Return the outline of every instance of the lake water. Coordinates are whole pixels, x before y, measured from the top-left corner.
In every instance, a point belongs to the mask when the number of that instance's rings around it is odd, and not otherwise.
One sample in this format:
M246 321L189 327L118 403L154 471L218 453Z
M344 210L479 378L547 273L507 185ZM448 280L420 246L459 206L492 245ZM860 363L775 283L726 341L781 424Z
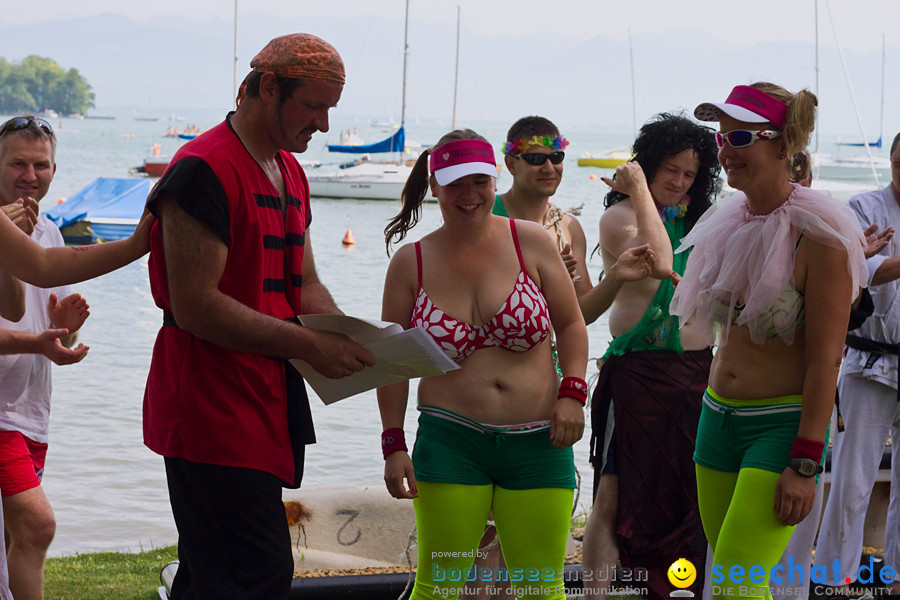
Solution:
M55 368L50 444L43 485L57 515L57 534L49 553L55 556L103 550L138 550L175 543L176 533L169 506L162 459L142 445L141 406L152 346L163 317L151 299L145 258L114 273L73 287L90 302L91 316L81 330L80 340L91 346L90 355L79 365ZM346 314L379 319L383 280L388 263L383 240L383 227L399 208L394 202L313 199L312 243L320 276ZM161 144L163 154L171 153L183 142L163 136L169 125L184 127L185 122L140 122L121 116L114 120L63 120L60 126L56 177L42 208L46 211L58 198L70 196L97 177L127 177L128 168L141 164L153 142ZM374 391L326 407L310 393L319 443L308 448L304 484L356 483L382 485L381 428ZM597 169L577 167L575 159L586 151L597 151L627 144L631 138L631 132L611 133L563 129L570 141L562 184L555 199L562 208L585 203L581 219L591 249L598 243L598 222L606 189ZM339 130L356 127L368 143L388 134L365 128L361 122L332 123L332 134L317 134L305 158L328 160L322 149L327 141L336 142ZM587 506L592 475L587 462L589 432L587 428L583 439L575 445L576 465L583 478L581 504ZM609 340L607 324L603 318L589 328L591 357L602 355ZM440 224L440 210L433 204L425 206L422 220L409 236L412 242ZM424 143L434 143L447 128L435 126L409 126L408 137ZM505 127L475 127L498 147L505 138ZM214 126L222 115L202 115L192 121L202 127ZM348 249L340 243L348 227L355 233L356 245ZM412 438L416 416L412 400L405 425ZM597 255L587 264L594 281L602 268ZM504 170L497 185L502 192L509 188L510 178ZM589 364L589 378L598 370Z

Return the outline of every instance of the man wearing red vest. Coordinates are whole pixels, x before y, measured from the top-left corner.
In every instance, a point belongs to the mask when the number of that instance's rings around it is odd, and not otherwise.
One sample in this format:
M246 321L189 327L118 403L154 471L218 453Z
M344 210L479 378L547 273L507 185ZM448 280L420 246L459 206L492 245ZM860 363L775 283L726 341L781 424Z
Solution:
M180 148L147 202L158 219L151 232L150 282L156 304L163 310L163 324L156 341L144 399L144 440L148 448L164 456L171 504L179 536L179 564L171 599L287 599L294 567L289 532L281 496L281 487L299 487L305 446L315 440L304 382L285 359L302 358L327 377L344 377L373 364L372 354L343 335L307 330L296 323L296 314L341 312L316 274L308 228L311 218L307 179L292 153L305 151L313 133L328 130L328 110L337 104L344 84L344 69L340 56L330 44L310 34L292 34L273 39L251 62L252 72L244 79L235 110L220 124Z

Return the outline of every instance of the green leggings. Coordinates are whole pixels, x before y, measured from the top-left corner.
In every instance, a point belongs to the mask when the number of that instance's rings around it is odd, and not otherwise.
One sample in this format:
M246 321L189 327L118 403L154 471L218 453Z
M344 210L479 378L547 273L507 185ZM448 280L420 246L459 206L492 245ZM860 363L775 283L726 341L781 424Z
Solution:
M414 588L410 600L457 598L468 580L497 581L498 573L486 568L476 570L472 567L487 519L492 510L507 570L499 574L501 579L508 577L516 598L564 600L563 564L570 524L574 490L555 488L510 490L492 485L467 485L417 481L418 497L414 500L418 541L418 565Z
M700 512L704 530L713 552L712 588L714 600L723 598L772 599L768 588L770 569L778 562L795 527L782 525L773 509L776 485L781 474L748 466L736 473L713 470L697 464L696 469ZM743 573L742 582L732 582L729 573L733 565L741 565ZM749 570L756 565L763 567L754 573ZM748 579L751 573L755 581Z

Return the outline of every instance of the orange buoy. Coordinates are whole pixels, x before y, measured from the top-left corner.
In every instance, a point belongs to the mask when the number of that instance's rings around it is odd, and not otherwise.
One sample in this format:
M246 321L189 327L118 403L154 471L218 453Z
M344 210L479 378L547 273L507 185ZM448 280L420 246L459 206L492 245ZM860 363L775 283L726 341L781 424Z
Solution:
M591 174L589 178L591 180L596 180L597 178L598 177L594 174Z
M345 246L350 246L355 244L355 239L349 227L341 243Z

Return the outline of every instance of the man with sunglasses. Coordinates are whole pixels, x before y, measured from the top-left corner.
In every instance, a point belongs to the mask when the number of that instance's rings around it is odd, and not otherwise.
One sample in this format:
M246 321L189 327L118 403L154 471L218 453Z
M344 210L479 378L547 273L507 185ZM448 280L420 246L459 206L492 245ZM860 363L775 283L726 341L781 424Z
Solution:
M557 242L558 247L575 285L576 293L580 296L591 287L586 265L586 241L582 227L574 216L580 212L580 207L563 211L552 203L550 199L556 192L562 179L565 150L569 143L550 120L539 116L527 116L516 121L510 128L503 149L506 167L514 179L508 192L496 195L493 214L527 220L542 224Z
M0 356L0 486L9 552L8 559L11 591L20 599L43 598L43 567L46 553L54 536L56 524L52 509L41 486L41 481L48 444L51 386L51 361L64 364L50 354L17 354ZM45 247L64 246L62 235L55 225L38 212L38 204L47 194L56 169L55 159L56 139L51 126L45 120L31 116L11 118L0 127L0 209L36 242ZM11 334L37 336L49 328L66 328L70 332L60 339L60 350L71 348L77 339L77 332L88 316L87 304L79 294L72 294L67 286L46 289L26 284L22 287L24 294L24 316L16 320L0 319L0 327ZM10 277L4 274L2 296L9 289Z
M333 46L310 34L290 34L273 39L250 63L252 70L241 86L235 111L219 124L181 147L151 194L147 206L158 218L151 230L150 283L157 304L163 311L162 326L155 345L144 400L144 444L163 457L177 532L180 563L172 585L171 599L288 599L294 567L290 534L282 500L282 489L300 487L306 445L316 441L304 381L285 359L300 358L328 378L348 376L372 364L372 354L345 336L301 328L295 316L305 313L341 313L317 275L308 228L312 219L306 176L292 153L304 152L316 131L328 131L328 113L339 101L344 85L344 64Z
M581 223L574 217L580 213L580 206L563 211L549 199L555 194L561 181L566 148L569 143L550 120L539 116L527 116L516 121L510 128L503 149L506 167L514 179L512 185L506 193L496 195L492 212L497 215L532 221L543 225L554 240L567 267L586 322L591 323L607 310L623 282L642 279L649 274L652 254L648 246L626 249L598 286L592 286L586 263L586 239ZM502 567L499 547L494 545L496 549L477 562L477 566ZM489 532L482 541L482 545L490 544L492 536Z

